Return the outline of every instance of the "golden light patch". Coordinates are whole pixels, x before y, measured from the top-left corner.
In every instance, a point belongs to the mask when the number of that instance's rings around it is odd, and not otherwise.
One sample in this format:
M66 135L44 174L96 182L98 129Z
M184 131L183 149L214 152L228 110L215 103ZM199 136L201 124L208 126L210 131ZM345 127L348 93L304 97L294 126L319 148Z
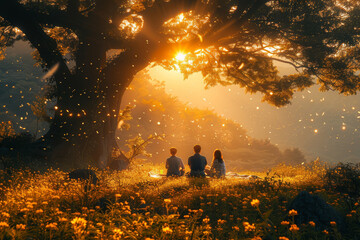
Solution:
M182 53L183 52L178 52L175 58L179 61L184 61L186 57L186 54Z

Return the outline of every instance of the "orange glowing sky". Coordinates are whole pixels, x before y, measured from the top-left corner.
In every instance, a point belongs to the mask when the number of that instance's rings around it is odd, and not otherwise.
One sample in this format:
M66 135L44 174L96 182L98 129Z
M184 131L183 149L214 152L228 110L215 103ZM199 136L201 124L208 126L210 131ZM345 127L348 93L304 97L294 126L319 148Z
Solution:
M263 139L270 139L272 143L278 144L280 148L291 147L299 147L311 161L319 155L323 160L334 161L346 161L359 162L360 150L358 141L360 134L360 96L344 96L334 92L319 92L316 86L302 92L296 93L291 105L281 108L277 108L266 103L262 103L260 94L251 95L245 94L244 90L236 86L218 86L205 90L201 75L195 73L185 80L179 72L162 70L159 66L150 70L151 76L155 79L165 82L165 87L168 93L178 97L181 101L186 102L191 106L195 107L212 109L217 113L240 123L248 132L251 137ZM291 67L282 64L278 66L281 74L286 75L295 72Z

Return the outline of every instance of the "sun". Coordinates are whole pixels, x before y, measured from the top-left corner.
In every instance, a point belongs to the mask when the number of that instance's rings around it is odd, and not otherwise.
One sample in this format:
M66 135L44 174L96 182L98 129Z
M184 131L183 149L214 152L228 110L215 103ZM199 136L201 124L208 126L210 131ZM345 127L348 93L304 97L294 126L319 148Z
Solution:
M187 55L182 52L178 52L176 56L174 57L179 61L184 61L186 56Z

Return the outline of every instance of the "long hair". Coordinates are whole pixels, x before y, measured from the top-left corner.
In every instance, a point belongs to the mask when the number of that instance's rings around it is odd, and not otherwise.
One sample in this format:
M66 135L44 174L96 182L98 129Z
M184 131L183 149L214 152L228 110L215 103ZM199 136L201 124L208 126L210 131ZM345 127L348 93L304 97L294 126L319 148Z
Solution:
M214 152L214 155L213 160L218 159L219 162L222 163L224 162L223 159L221 151L218 149L217 148Z

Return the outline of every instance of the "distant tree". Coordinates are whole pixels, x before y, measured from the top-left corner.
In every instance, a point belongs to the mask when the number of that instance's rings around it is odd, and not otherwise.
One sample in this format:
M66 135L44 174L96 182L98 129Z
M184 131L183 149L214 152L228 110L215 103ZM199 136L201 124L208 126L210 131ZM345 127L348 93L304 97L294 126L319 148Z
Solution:
M345 94L355 94L359 88L359 59L360 3L355 0L228 0L53 0L2 0L0 4L0 30L1 52L18 39L27 39L36 50L34 55L44 69L48 69L52 75L54 89L53 96L57 101L57 109L49 131L40 142L63 161L77 165L93 163L103 168L107 165L112 152L117 148L115 141L115 131L121 118L119 108L123 94L136 73L155 62L169 69L179 69L186 76L200 70L208 87L218 84L237 84L252 93L259 92L264 95L263 100L279 106L289 103L294 92L319 82L322 90L336 90ZM299 73L289 76L279 76L274 61L287 63L297 69ZM86 153L88 162L80 162L78 152Z
M285 164L294 165L298 165L306 162L306 160L304 155L298 148L294 148L292 149L285 149L283 153L283 161Z

